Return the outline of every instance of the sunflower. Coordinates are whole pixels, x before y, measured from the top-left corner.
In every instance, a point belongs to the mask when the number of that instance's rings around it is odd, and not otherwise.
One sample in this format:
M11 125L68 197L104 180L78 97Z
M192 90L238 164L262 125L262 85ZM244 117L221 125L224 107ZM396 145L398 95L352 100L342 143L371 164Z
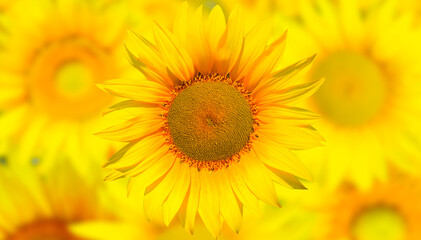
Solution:
M308 47L312 51L316 50L321 56L308 76L313 80L325 75L326 81L318 92L309 99L309 108L323 116L323 120L315 124L315 128L319 130L329 144L326 148L308 151L304 158L319 162L327 173L324 180L332 188L338 186L344 179L353 182L360 188L369 189L374 180L387 181L387 165L393 165L410 172L415 164L414 157L420 155L421 143L419 121L421 114L421 106L420 101L421 85L418 80L421 75L418 44L421 40L420 32L415 29L410 13L397 13L392 0L368 7L364 11L357 8L354 1L339 1L335 4L327 1L319 1L314 5L302 0L301 17L304 27L307 31Z
M93 160L102 161L108 157L108 143L92 135L98 128L98 119L102 112L113 100L110 96L97 89L96 84L106 79L130 74L130 65L121 60L125 50L119 46L126 32L125 6L115 3L106 4L100 1L95 2L78 0L74 1L59 0L57 1L43 0L35 2L30 0L22 0L14 3L6 13L4 26L0 30L0 125L2 130L0 134L1 142L14 143L18 149L16 161L28 161L33 155L42 160L40 168L48 170L54 161L69 157L79 173L87 173L87 167Z
M267 45L270 34L270 23L263 21L247 33L243 33L242 16L239 8L234 9L226 22L222 9L218 6L214 7L205 22L201 7L190 14L188 3L183 3L174 25L174 32L169 31L158 24L154 25L154 39L149 40L143 36L131 34L132 43L128 42L129 56L134 66L144 74L145 78L107 80L99 86L111 94L129 99L111 107L111 111L133 115L129 120L109 127L98 134L104 138L128 143L103 166L112 171L106 178L110 180L130 176L129 189L146 187L144 203L146 214L148 218L161 208L164 222L168 226L177 211L187 231L193 232L197 211L205 225L215 237L219 235L223 219L235 231L239 231L243 205L251 209L256 209L258 199L275 206L279 206L273 182L289 187L303 188L297 177L310 180L310 173L291 151L321 145L322 137L310 126L319 116L293 105L311 94L322 84L321 80L294 86L294 81L309 67L314 56L280 70L278 64L284 50L285 35Z
M413 178L406 175L394 175L394 180L384 183L375 183L369 191L362 191L352 185L342 185L338 190L334 192L334 197L327 198L321 212L323 217L323 229L326 229L320 237L320 239L344 239L371 240L382 239L389 240L393 239L410 240L421 239L421 231L419 227L421 220L421 208L419 204L421 200L421 182L419 178Z
M73 234L68 228L73 223L94 221L107 219L111 219L113 216L106 206L100 187L101 182L89 183L80 177L71 166L66 162L60 162L54 166L55 171L52 171L47 174L40 175L33 166L27 165L12 164L12 161L8 161L4 158L0 163L0 239L14 240L49 239L82 240L83 239Z
M86 239L105 240L112 240L121 239L128 240L151 239L157 239L166 229L161 219L155 218L147 222L144 216L143 209L139 207L143 200L143 193L132 192L129 199L126 193L127 179L120 179L115 181L103 182L104 190L109 208L114 210L118 205L118 210L114 212L116 219L75 223L70 226L70 231Z
M244 209L241 229L238 233L234 233L226 224L223 224L221 234L217 239L224 240L229 240L233 239L240 240L250 240L261 239L276 240L280 239L299 240L307 240L314 239L314 233L316 224L318 219L318 213L314 211L310 204L314 206L315 198L321 196L314 194L314 188L311 184L308 191L299 191L292 189L281 187L277 187L276 189L280 196L280 200L283 206L282 209L267 205L261 204L259 213L252 212L247 209ZM157 238L159 240L181 239L190 240L210 240L214 239L210 233L206 229L201 221L196 221L196 223L194 235L191 236L183 230L183 227L177 222L171 224L167 230L160 233Z

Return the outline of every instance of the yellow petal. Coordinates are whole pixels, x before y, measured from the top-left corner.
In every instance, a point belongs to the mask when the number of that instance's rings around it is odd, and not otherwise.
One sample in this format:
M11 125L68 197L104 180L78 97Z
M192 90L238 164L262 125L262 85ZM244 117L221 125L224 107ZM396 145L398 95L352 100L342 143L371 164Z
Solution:
M226 30L226 22L224 14L220 6L218 5L214 7L213 8L209 16L208 21L207 29L208 29L207 33L209 44L209 46L213 54L217 53L218 44L222 36Z
M133 194L141 193L144 194L146 187L144 183L142 182L140 177L130 177L126 188L127 193L127 197L129 197Z
M318 80L298 85L285 89L279 91L273 92L271 94L261 98L259 102L260 104L264 104L279 103L286 104L295 103L303 100L314 94L324 82L324 78Z
M187 45L187 35L189 31L188 27L189 27L190 14L189 9L189 5L187 1L186 1L182 3L177 12L178 13L174 21L174 33L178 39L180 43L181 44L185 46Z
M184 81L188 81L194 77L195 71L192 60L187 52L184 47L179 44L177 39L173 35L172 33L157 24L154 27L154 38L157 43L158 47L161 57L165 62L167 67L179 80Z
M340 41L337 29L329 28L329 24L325 24L325 22L316 11L316 7L315 7L313 2L305 0L299 0L301 13L300 15L304 23L308 30L322 47L322 48L327 49L332 49L332 42L334 43Z
M81 159L85 156L83 143L82 138L81 126L77 124L72 124L68 129L67 134L68 132L66 147L65 151L71 162L74 163L73 166L77 172L83 176L88 176L90 169L91 165L87 164L80 164Z
M298 158L298 157L289 150L284 148L281 144L277 144L270 140L266 139L262 142L259 138L260 141L256 141L253 143L253 147L258 155L260 160L265 164L269 166L294 175L304 179L311 180L311 175L307 168L304 165Z
M220 199L218 190L216 189L215 182L214 178L217 178L219 174L218 171L214 172L208 171L199 171L200 181L200 195L199 202L198 211L204 224L211 233L213 237L217 238L220 234L221 227L220 214Z
M219 40L218 47L216 51L216 61L215 63L217 72L222 75L228 74L237 62L242 52L244 40L244 31L243 18L241 13L239 7L236 7L231 13L228 20L227 27L224 33Z
M220 210L221 214L224 218L228 225L237 233L239 232L241 226L242 214L242 204L238 202L235 196L232 188L227 176L227 172L223 169L219 175L216 185L219 189L220 197Z
M169 171L170 168L174 165L175 161L175 157L171 154L167 154L161 158L142 172L137 174L133 176L136 177L138 182L142 184L144 186L148 186L155 182L156 180L160 178Z
M270 168L271 172L272 172L272 176L275 181L276 182L281 185L289 188L298 189L308 189L293 175L288 173L274 168Z
M164 144L165 140L161 135L152 135L146 137L139 141L130 148L127 151L122 158L115 162L108 162L105 167L112 169L124 168L127 167L137 165L141 162L149 157L153 153L157 151Z
M40 168L42 172L47 172L52 170L53 164L57 161L59 154L62 150L62 147L65 142L67 135L68 137L69 130L68 126L64 123L59 123L59 122L49 127L47 131L43 134L46 139L43 141L48 143L48 148L47 146L45 152L41 160L43 164L42 164Z
M46 117L42 116L38 116L31 118L31 123L28 128L25 130L24 134L21 138L21 143L20 141L17 159L22 163L29 163L34 156L39 140L44 130L48 125L48 121Z
M276 70L279 65L281 61L280 60L285 50L285 46L286 32L281 37L270 45L256 61L253 65L254 65L249 72L245 75L244 82L248 89L253 90L259 85L267 78Z
M124 155L133 145L137 143L138 142L131 142L127 144L116 153L109 159L107 161L103 166L104 167L121 159Z
M172 85L172 79L168 76L166 66L161 57L158 49L156 45L151 42L144 37L137 34L129 30L127 40L125 43L125 45L131 61L133 65L143 73L149 77L151 77L151 73L145 69L150 70L160 77L158 78L164 81L167 85Z
M251 68L259 56L263 53L272 31L272 20L265 20L253 27L246 35L244 41L244 49L241 57L234 68L230 75L233 80L239 79L243 78L246 74L249 68Z
M0 109L4 109L11 108L24 101L27 93L25 87L4 87L0 85Z
M259 120L264 123L270 123L274 120L280 123L289 125L296 126L310 125L315 123L320 117L320 116L308 110L296 107L280 106L267 106L259 109L258 116Z
M152 215L160 208L171 192L176 182L178 181L180 164L177 160L167 174L162 177L162 179L158 179L156 186L153 190L146 194L144 200L144 211L147 219L150 219ZM148 189L145 191L149 191Z
M340 32L345 35L344 39L350 41L347 41L347 45L354 49L359 48L363 43L364 34L363 29L361 13L358 7L356 2L350 1L340 0L339 3L340 12L339 17L341 19L336 19L335 23L336 22L340 21L342 31Z
M117 46L124 37L124 29L126 29L128 24L128 11L125 4L115 2L110 6L104 7L104 10L98 18L100 18L100 24L107 27L100 27L96 28L97 33L95 35L98 41L103 45L110 48ZM88 18L92 16L92 10L85 11ZM76 16L80 19L80 12ZM91 17L88 21L92 21ZM75 17L72 18L75 19Z
M297 126L279 125L283 123L275 120L271 120L273 124L262 124L262 126L259 130L259 135L266 138L278 143L286 148L297 150L303 149L307 149L324 145L325 141L318 131L311 127L302 126L298 127Z
M274 73L270 79L257 86L253 94L257 98L261 97L266 95L272 91L278 91L285 88L290 83L295 81L300 78L306 73L307 73L311 66L316 55L312 56L312 57L302 60Z
M118 103L108 108L110 109L103 113L104 116L115 111L124 109L129 108L156 108L161 106L157 103L149 103L132 100L127 100Z
M164 145L163 146L156 150L134 166L130 166L123 168L116 169L119 171L125 174L125 176L133 176L143 172L158 162L161 158L166 157L168 157L165 155L171 155L168 151L168 147Z
M250 189L253 194L259 199L273 206L280 207L280 205L273 183L273 181L270 177L270 173L252 150L242 156L240 161L237 165L240 169L244 178L245 182Z
M162 121L161 117L157 115L156 117L143 118L143 116L133 118L126 121L122 123L108 128L96 134L98 136L108 140L124 142L128 142L140 139L150 134L158 131L161 127Z
M184 163L181 163L179 171L179 176L176 181L172 191L163 205L163 215L164 223L168 226L172 220L179 209L182 203L186 196L187 191L190 187L190 170L188 164Z
M190 184L189 195L186 208L185 224L185 228L189 233L193 234L194 232L194 226L197 213L198 209L200 193L201 189L201 179L200 179L198 170L193 168L189 168L190 172L191 180Z
M247 186L244 180L240 169L234 164L233 164L229 166L228 171L229 172L228 176L233 190L235 194L238 198L244 205L246 207L250 210L256 213L260 212L259 207L258 200L256 197L250 190Z
M210 74L212 70L213 62L212 55L210 50L208 41L205 35L204 29L203 18L203 13L202 15L203 10L202 6L197 9L193 15L191 20L190 29L188 33L187 47L193 60L195 68L201 73L206 74Z
M25 120L30 112L29 110L33 107L28 104L23 104L25 105L18 106L13 109L7 110L6 112L2 112L0 116L0 126L9 126L6 128L2 128L0 132L0 137L4 137L7 138L17 132L22 128L25 123Z
M109 80L97 85L102 88L109 93L116 96L130 99L142 102L147 102L158 103L167 101L170 98L169 89L167 89L163 86L157 83L150 81L143 81L135 82L131 80L118 79L114 80Z

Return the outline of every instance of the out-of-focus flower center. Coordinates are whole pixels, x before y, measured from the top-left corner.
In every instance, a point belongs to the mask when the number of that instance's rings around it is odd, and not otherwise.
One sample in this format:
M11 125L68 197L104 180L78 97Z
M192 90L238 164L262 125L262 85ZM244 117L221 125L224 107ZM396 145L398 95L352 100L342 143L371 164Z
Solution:
M233 157L246 147L253 132L254 118L250 103L245 97L234 85L230 84L231 80L227 77L223 77L218 75L211 75L207 76L203 76L181 90L172 101L168 114L168 124L171 137L178 150L189 158L198 161L215 161L222 160Z
M44 220L46 221L41 221L22 226L18 230L6 239L8 240L82 240L76 237L68 231L66 226L63 222L55 220Z
M52 116L59 118L74 119L85 119L99 114L110 102L111 98L96 87L95 84L103 80L109 79L115 71L109 60L107 53L88 42L78 39L69 39L50 44L41 49L32 62L28 72L29 76L29 101L36 108Z
M57 91L61 93L63 96L67 96L69 98L76 98L82 95L86 94L92 84L92 80L94 77L91 70L87 66L80 62L74 61L75 62L70 62L61 66L57 71L56 76L56 83Z
M377 207L368 209L359 214L354 223L352 229L353 239L358 240L402 240L406 239L406 233L407 231L405 221L401 215L397 211L392 208L384 207Z
M319 63L313 72L314 78L326 77L326 80L319 90L314 96L316 106L323 115L331 121L338 125L351 127L363 125L370 122L381 111L384 106L387 90L387 84L384 76L380 68L373 61L362 55L350 52L338 52L330 55Z

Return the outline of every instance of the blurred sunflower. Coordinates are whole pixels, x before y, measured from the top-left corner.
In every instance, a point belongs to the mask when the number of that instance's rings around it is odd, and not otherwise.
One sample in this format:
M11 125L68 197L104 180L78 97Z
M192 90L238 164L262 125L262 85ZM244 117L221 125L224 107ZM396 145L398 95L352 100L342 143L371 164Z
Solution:
M385 1L364 11L358 9L355 2L342 0L336 4L318 0L314 6L302 0L301 17L308 34L307 39L312 39L311 51L317 50L320 54L320 58L310 73L310 79L316 79L322 76L326 76L326 81L317 93L309 100L311 109L323 115L323 120L315 125L329 143L327 147L308 152L308 158L326 165L327 172L326 181L331 188L339 185L342 180L347 179L355 183L361 188L368 189L375 178L384 181L387 177L387 168L390 163L408 171L413 171L413 163L410 159L420 154L420 147L419 120L421 116L420 94L421 90L421 71L419 57L420 52L418 46L421 39L421 35L413 29L412 14L408 13L397 14L392 1Z
M421 220L421 208L419 203L421 200L421 183L419 178L408 178L408 176L400 175L402 176L394 176L394 180L386 183L376 184L369 191L363 192L350 185L344 185L334 193L334 197L328 197L325 201L326 205L322 208L324 219L319 229L325 229L321 233L320 239L345 240L375 240L379 239L386 240L412 240L421 239L421 229L419 228Z
M128 240L151 239L156 239L164 232L166 228L162 222L162 219L154 219L148 222L144 216L143 209L138 207L143 203L143 194L132 192L129 199L126 193L127 179L120 179L112 182L104 182L104 193L106 193L108 205L112 210L118 205L118 210L114 212L116 219L112 219L108 221L95 221L83 222L72 224L70 228L72 232L86 239L99 240L112 240L121 239Z
M126 17L124 5L106 3L99 1L94 2L78 0L73 1L61 0L56 1L46 0L36 1L22 0L16 2L7 12L4 28L0 29L0 44L2 48L0 52L0 121L2 142L14 142L18 149L18 161L29 161L30 157L35 156L39 157L42 169L49 169L53 162L67 156L80 173L86 173L88 164L93 160L102 161L108 157L107 143L91 134L99 129L97 120L104 108L112 102L112 98L98 89L95 84L104 80L127 74L130 69L122 57L124 53L120 46L126 30Z
M34 168L10 163L3 161L0 165L0 190L1 194L0 203L0 239L17 240L42 239L43 240L52 239L83 240L72 233L67 227L74 223L103 219L110 219L112 216L105 207L101 192L98 182L89 184L78 175L71 166L64 162L54 165L55 170L45 175L38 175Z
M258 199L275 206L279 206L273 182L289 187L304 188L297 178L310 179L310 173L291 151L320 145L323 139L310 125L319 117L306 110L293 106L296 102L309 96L322 84L321 80L294 86L296 80L310 65L314 57L306 59L284 69L278 70L279 60L284 50L285 35L267 45L271 32L271 24L264 20L245 35L243 29L241 12L238 7L230 14L227 23L220 7L215 5L205 22L202 13L202 6L190 14L188 4L184 3L176 20L173 33L156 24L154 28L154 41L132 34L133 44L128 45L129 55L133 65L147 77L135 80L121 79L105 81L100 86L110 94L130 99L111 107L111 111L133 114L132 118L120 124L116 124L97 134L107 139L129 143L104 164L112 172L106 179L131 177L128 189L146 187L144 204L147 218L162 207L164 223L168 225L178 211L186 230L193 232L195 219L197 211L214 237L219 235L223 218L232 229L239 231L243 205L256 210Z

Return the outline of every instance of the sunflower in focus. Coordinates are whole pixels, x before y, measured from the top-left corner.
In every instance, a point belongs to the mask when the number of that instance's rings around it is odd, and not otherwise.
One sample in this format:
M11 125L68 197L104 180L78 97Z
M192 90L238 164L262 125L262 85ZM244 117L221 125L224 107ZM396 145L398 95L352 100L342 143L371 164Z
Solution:
M59 0L55 1L45 0L37 1L24 0L13 3L6 13L4 23L0 31L0 121L2 142L13 143L17 150L17 161L27 162L34 156L41 160L40 168L49 170L54 161L68 157L79 172L85 174L92 160L102 161L108 157L108 143L94 136L93 133L99 129L97 120L103 111L113 100L110 96L97 89L96 84L106 79L122 76L130 73L130 65L123 61L124 51L120 46L126 30L125 7L116 3L94 2L78 0L74 1Z
M355 2L342 0L335 3L324 1L318 1L314 4L310 4L306 1L301 2L301 19L308 33L307 39L312 39L311 50L317 49L321 56L309 75L310 80L325 76L326 80L318 92L309 99L310 108L323 116L323 120L315 125L329 143L326 148L308 151L308 159L320 162L327 171L325 181L331 187L338 186L344 179L353 182L360 188L369 189L374 180L387 181L387 169L390 164L409 172L413 170L414 163L411 159L420 155L420 147L419 120L421 116L421 106L419 96L421 92L419 58L419 44L421 36L414 26L411 13L405 12L398 14L392 1L384 1L364 10L358 10Z
M9 163L4 158L0 163L0 191L2 195L0 199L0 239L13 240L53 239L74 240L84 240L72 233L68 227L75 223L111 219L112 215L105 206L101 193L99 182L93 183L89 183L81 178L70 165L65 162L61 162L53 167L56 170L44 175L39 175L37 171L32 167Z
M110 180L130 176L128 190L145 188L145 214L149 219L160 209L165 224L169 224L177 212L186 230L192 233L197 212L214 237L219 236L222 220L238 233L241 222L243 205L256 211L258 199L275 206L279 205L273 182L292 188L304 188L297 178L312 179L309 172L291 150L299 150L321 145L323 138L310 126L319 116L293 105L315 92L321 84L322 80L296 85L295 81L309 68L314 56L282 69L279 68L279 60L284 51L286 34L268 44L272 25L267 21L263 21L245 34L243 28L240 8L235 8L226 21L220 6L215 6L205 20L202 6L191 12L187 3L183 3L174 25L174 32L169 31L158 24L154 25L153 40L135 34L131 35L132 43L128 42L129 56L134 65L146 78L107 80L99 86L110 94L129 99L111 107L111 111L132 115L131 119L112 126L97 134L106 139L128 143L103 166L112 171L106 178Z
M323 228L326 231L319 231L322 233L319 239L346 240L350 239L361 240L374 240L378 239L387 240L413 240L421 238L421 231L419 227L421 222L421 208L419 204L421 200L421 183L419 178L413 178L401 175L402 176L394 176L396 180L384 183L376 183L369 191L363 192L354 186L350 185L344 185L335 192L335 197L331 198L325 202L325 206L323 212L324 217Z

